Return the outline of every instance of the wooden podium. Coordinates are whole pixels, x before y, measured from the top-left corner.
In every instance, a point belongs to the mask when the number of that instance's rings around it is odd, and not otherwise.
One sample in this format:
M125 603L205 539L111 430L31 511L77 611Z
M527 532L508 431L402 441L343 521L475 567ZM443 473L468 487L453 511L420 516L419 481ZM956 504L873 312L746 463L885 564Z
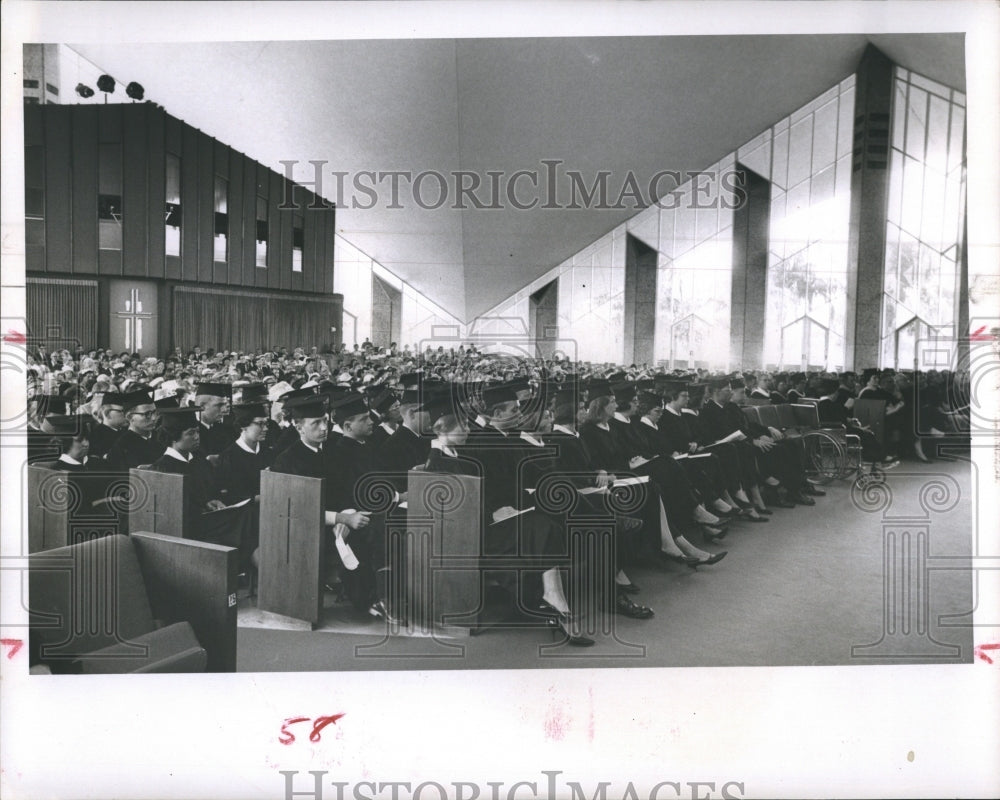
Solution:
M129 472L129 532L148 532L181 538L185 537L185 511L188 507L186 493L185 476L177 474L131 468Z
M457 629L467 633L469 626L475 626L478 612L482 604L481 572L478 560L482 554L481 509L481 478L410 470L408 474L408 514L406 536L404 590L407 596L410 622L414 628L428 633L435 628Z
M323 592L326 564L326 540L324 496L324 480L264 470L261 475L258 609L306 621L315 626L321 619L323 608Z

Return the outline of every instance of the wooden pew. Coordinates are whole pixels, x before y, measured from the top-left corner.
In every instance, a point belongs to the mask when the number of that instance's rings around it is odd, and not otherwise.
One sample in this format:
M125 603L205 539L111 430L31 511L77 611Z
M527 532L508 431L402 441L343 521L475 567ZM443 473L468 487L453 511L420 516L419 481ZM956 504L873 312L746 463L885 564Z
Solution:
M32 672L78 672L91 673L236 671L236 551L231 548L137 531L130 536L116 535L31 555L29 581L29 653Z
M326 538L324 495L324 480L269 471L261 473L258 609L306 621L315 627L322 617L326 562Z
M483 603L481 569L481 478L468 476L417 471L409 471L408 476L406 543L403 549L406 567L403 589L406 593L410 622L417 629L428 632L435 628L452 628L464 622L457 630L464 633L478 624L478 613ZM394 572L400 568L394 564Z
M127 486L127 475L114 471L71 473L40 464L27 465L29 553L70 545L92 538L127 532L127 508L120 496Z
M183 538L186 525L185 513L189 508L185 476L144 469L129 469L129 532L142 531Z

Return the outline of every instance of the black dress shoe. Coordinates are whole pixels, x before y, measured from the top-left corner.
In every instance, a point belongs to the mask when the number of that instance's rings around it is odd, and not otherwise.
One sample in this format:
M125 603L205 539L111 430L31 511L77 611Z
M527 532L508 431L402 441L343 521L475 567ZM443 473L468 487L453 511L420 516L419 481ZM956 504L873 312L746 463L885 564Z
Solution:
M744 516L743 519L752 523L765 523L769 522L768 516L762 516L758 514L754 516Z
M616 598L616 613L635 619L647 619L654 616L653 610L649 608L635 603L624 594L619 593Z
M555 639L561 631L565 635L569 644L573 646L584 647L594 646L595 642L594 640L577 633L573 633L572 627L572 622L569 615L561 612L556 618L547 620L547 624L552 632Z
M715 554L706 559L698 561L698 565L712 565L719 562L727 555L728 551L722 551Z
M754 506L754 510L759 514L769 516L773 514L773 511L770 509L762 507Z
M826 496L827 493L823 490L816 487L812 485L807 485L800 490L802 494L809 496L816 497L821 497Z
M615 584L617 589L621 592L624 592L630 594L635 594L640 591L639 587L635 584L631 582L627 584Z
M793 493L789 495L789 500L794 504L806 506L816 506L816 501L812 499L812 498L800 493Z
M684 565L695 568L700 560L696 557L681 555L676 555L670 554L660 551L660 557L662 560Z

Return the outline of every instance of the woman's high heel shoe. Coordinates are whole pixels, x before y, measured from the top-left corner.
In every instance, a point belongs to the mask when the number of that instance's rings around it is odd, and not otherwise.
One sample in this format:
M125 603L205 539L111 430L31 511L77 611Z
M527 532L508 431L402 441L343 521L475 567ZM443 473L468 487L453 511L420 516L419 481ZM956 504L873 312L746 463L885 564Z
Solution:
M584 647L594 646L595 642L593 639L577 634L572 634L572 627L570 619L568 615L562 614L559 617L547 619L547 623L555 639L560 631L565 635L569 644L573 646Z
M585 647L593 646L595 641L584 636L572 634L572 619L569 613L559 611L543 599L539 604L538 611L546 620L546 624L552 632L554 639L561 630L566 635L569 645Z

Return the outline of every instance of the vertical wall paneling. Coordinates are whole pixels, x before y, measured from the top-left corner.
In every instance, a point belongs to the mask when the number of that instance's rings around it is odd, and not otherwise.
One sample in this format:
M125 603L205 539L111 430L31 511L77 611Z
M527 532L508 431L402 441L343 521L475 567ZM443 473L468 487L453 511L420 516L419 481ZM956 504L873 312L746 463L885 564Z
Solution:
M198 209L198 183L199 175L198 152L198 132L193 128L182 125L181 184L182 228L181 235L181 278L186 281L198 281L198 230L199 226Z
M229 147L228 151L229 167L229 247L227 273L227 284L242 285L243 252L245 235L244 214L245 205L244 198L244 177L243 156Z
M146 152L147 196L146 221L146 260L147 276L159 279L165 277L165 134L166 118L163 110L151 104L144 104L140 107L145 108L147 137ZM166 339L161 337L160 341L166 343Z
M268 170L268 176L270 185L269 206L269 232L273 241L269 241L268 266L268 276L267 287L274 289L287 288L291 281L286 272L290 269L290 253L285 253L290 233L286 237L284 220L288 213L277 208L284 202L284 179L278 174Z
M227 183L226 209L227 219L227 225L232 221L230 206L231 202L232 186L229 174L229 148L223 143L213 140L214 147L213 168L214 175L224 179ZM228 266L231 254L232 238L227 227L226 237L227 241L226 257L225 261L216 261L214 251L214 238L215 234L214 217L215 210L214 185L213 177L213 196L212 207L213 219L212 234L213 238L212 257L213 270L212 275L212 282L218 284L226 284L228 280Z
M268 273L275 269L274 262L275 253L274 248L274 240L276 236L276 223L270 210L271 204L269 200L270 188L269 171L263 166L255 162L256 174L256 195L261 197L268 201L266 205L268 209L268 239L266 263L266 268L255 267L253 286L268 288Z
M198 281L205 283L213 282L214 232L214 139L200 131L196 131L198 142L198 189L197 193L198 203L197 209L198 229Z
M46 216L47 272L71 271L75 274L97 274L97 231L98 107L46 106L46 169ZM72 266L69 255L72 249Z
M123 212L122 251L123 274L129 276L144 277L148 275L147 258L147 211L149 204L147 174L147 162L149 155L147 144L147 116L144 105L129 104L123 107L123 136L122 143L123 177L122 196Z

